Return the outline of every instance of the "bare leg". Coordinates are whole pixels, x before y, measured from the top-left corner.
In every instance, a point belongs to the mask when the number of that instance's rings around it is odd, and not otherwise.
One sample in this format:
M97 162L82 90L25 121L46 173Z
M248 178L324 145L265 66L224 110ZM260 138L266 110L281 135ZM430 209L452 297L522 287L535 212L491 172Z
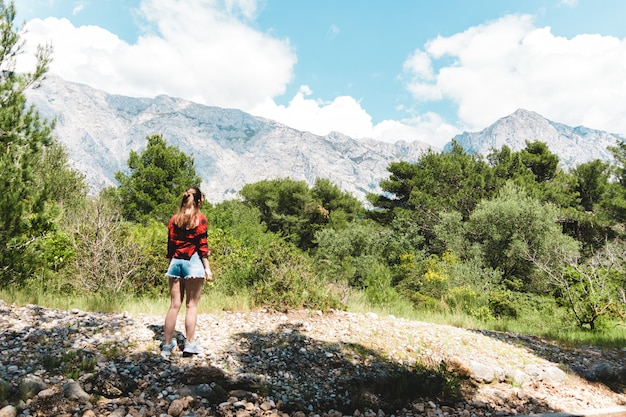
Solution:
M181 307L184 294L184 288L182 283L183 279L174 279L170 277L169 279L170 295L170 306L166 315L164 326L165 344L170 344L173 338L178 314Z
M196 278L192 279L185 280L186 300L186 311L185 322L186 338L189 343L193 343L195 336L195 332L197 320L197 308L200 298L202 290L204 279Z

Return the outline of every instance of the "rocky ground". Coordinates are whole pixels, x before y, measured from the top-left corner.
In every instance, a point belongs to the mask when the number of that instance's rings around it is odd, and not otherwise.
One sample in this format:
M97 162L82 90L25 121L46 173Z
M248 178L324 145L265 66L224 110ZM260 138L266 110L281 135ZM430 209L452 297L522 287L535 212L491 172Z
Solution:
M204 314L199 317L197 339L206 353L186 359L176 350L169 362L159 356L163 316L109 314L49 309L31 305L19 307L0 302L0 416L125 416L340 417L344 415L371 417L420 415L434 417L458 416L469 417L530 414L560 411L569 412L596 409L612 409L626 416L626 349L570 349L544 340L507 333L475 331L370 314L305 311L282 313L265 312ZM184 330L181 314L177 330ZM182 347L183 334L177 335Z

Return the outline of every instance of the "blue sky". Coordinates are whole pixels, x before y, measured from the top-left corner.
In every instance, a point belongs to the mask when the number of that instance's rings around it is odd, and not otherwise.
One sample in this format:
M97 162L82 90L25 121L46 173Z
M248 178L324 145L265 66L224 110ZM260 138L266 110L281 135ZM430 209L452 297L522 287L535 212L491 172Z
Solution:
M25 21L27 48L18 65L27 71L32 62L32 49L39 43L51 43L55 49L51 72L71 81L84 83L111 93L147 97L164 94L218 107L236 108L318 134L339 131L356 138L367 137L385 141L418 140L439 148L461 130L478 131L519 108L536 111L549 119L574 126L584 126L626 135L626 2L619 0L393 0L128 0L17 0L18 22Z

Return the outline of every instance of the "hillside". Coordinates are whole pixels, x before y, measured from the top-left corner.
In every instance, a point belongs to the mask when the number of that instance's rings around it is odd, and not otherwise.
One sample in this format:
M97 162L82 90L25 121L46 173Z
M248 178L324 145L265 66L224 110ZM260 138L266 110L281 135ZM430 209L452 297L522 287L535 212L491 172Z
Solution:
M277 313L262 310L243 313L200 314L197 336L206 353L190 359L177 354L168 362L159 356L163 316L93 313L75 310L70 312L31 305L19 307L0 302L0 379L10 401L22 393L29 398L23 405L31 416L73 415L92 416L160 415L185 416L334 416L351 415L371 417L389 415L485 416L602 409L625 413L626 349L570 349L544 340L513 334L470 330L369 314L305 311ZM450 374L458 375L464 389L457 399L451 397ZM177 329L183 330L180 320Z
M386 143L369 140L357 140L338 133L321 136L296 130L276 122L251 115L239 110L210 107L171 97L135 98L109 94L82 84L68 82L51 75L36 89L27 91L29 102L35 105L44 117L57 120L55 134L68 150L69 160L75 168L84 173L93 193L115 183L114 172L126 170L129 151L142 151L147 144L146 136L160 133L166 141L194 158L196 170L203 180L203 190L211 202L218 202L236 197L243 185L266 179L290 177L295 180L305 180L311 186L317 178L328 178L345 191L364 201L367 192L378 192L380 180L389 176L387 169L390 162L400 160L416 160L428 146L423 143Z
M526 141L538 141L545 142L550 150L559 156L561 167L567 170L583 163L598 159L605 161L612 161L612 154L608 151L608 146L614 146L625 139L619 135L580 126L576 127L569 126L549 120L535 112L522 109L519 109L512 114L498 120L480 132L464 132L453 138L468 152L486 156L494 149L500 149L504 146L508 146L512 151L519 151L526 147Z
M202 186L210 201L218 202L236 197L243 185L269 179L289 177L313 185L316 178L327 178L365 203L367 192L381 193L379 182L389 176L387 169L391 162L402 160L414 162L430 147L424 142L406 142L386 143L368 139L355 139L336 132L322 136L296 130L271 120L253 116L239 110L211 107L171 97L137 98L115 95L80 84L68 82L50 74L39 88L28 90L28 100L36 106L44 117L57 120L55 134L66 147L71 164L84 174L93 194L106 186L115 185L114 172L127 170L128 152L144 150L147 135L162 134L165 140L193 157L197 171L203 180ZM526 141L545 141L551 151L560 157L561 166L566 169L594 159L609 161L612 157L607 148L625 139L617 135L582 127L571 127L551 121L534 112L521 109L478 132L465 132L453 138L468 152L486 155L494 148L498 149L505 145L516 151L525 147Z

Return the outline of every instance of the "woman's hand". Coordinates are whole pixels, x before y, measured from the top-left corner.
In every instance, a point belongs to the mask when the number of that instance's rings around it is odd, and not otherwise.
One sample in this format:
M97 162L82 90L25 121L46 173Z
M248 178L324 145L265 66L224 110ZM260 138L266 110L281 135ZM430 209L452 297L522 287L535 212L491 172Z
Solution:
M205 269L205 280L208 282L212 282L213 280L213 275L210 269Z
M213 279L213 275L209 264L208 258L202 258L202 260L205 272L205 281L212 283Z

